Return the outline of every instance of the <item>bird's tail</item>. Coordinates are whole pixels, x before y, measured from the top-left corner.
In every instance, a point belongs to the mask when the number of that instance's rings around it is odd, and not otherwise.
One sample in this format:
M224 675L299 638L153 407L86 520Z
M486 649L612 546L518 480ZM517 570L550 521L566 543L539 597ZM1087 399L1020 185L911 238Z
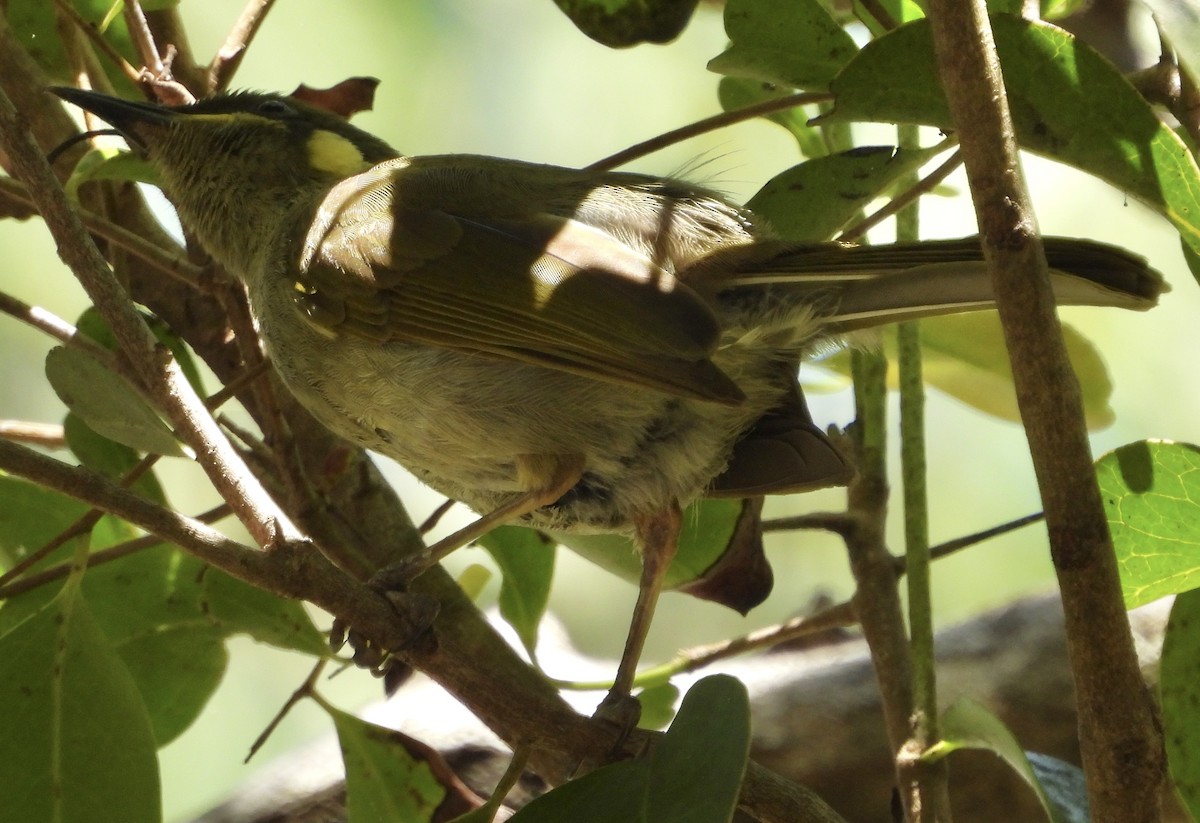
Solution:
M823 331L838 334L909 319L983 309L995 304L992 285L977 237L958 240L872 246L824 245L783 249L768 258L742 262L734 273L721 277L720 289L767 285L799 294L793 296L822 307ZM1161 275L1141 257L1114 246L1083 240L1051 237L1044 240L1056 301L1062 305L1090 305L1142 310L1154 307L1160 294L1169 290Z

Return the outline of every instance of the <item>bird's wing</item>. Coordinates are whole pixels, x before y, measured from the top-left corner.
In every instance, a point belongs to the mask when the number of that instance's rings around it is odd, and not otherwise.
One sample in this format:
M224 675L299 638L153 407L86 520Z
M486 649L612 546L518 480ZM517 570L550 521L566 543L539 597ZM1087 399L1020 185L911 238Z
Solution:
M540 211L522 213L463 208L471 197L448 197L445 210L404 202L405 174L429 174L395 160L342 182L327 195L312 223L298 263L296 302L309 320L329 333L354 335L381 342L404 341L500 357L578 373L588 377L646 386L671 394L734 404L744 399L740 389L708 359L717 346L721 327L705 299L644 255L607 232L567 216Z

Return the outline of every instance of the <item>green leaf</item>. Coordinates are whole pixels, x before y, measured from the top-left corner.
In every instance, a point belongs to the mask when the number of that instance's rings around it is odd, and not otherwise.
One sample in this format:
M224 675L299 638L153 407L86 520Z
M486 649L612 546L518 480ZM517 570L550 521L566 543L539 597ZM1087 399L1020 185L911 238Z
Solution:
M889 23L900 24L922 18L924 14L920 6L913 0L878 0L869 7L864 6L862 0L853 0L852 4L855 17L866 25L873 38L881 36L890 30L893 26L885 26L876 19L872 7L880 7L891 17Z
M209 567L204 572L204 590L207 614L220 624L225 634L246 633L260 642L314 656L328 656L330 652L324 636L316 627L302 603L264 591L235 578L220 570Z
M60 82L70 82L74 79L64 53L54 4L39 0L8 0L2 6L14 35L20 43L48 74L53 79ZM129 36L123 17L119 15L115 22L99 33L126 59L133 64L140 64L140 60ZM90 24L97 25L104 20L114 0L71 0L70 4ZM116 84L118 93L134 94L137 90L121 71L113 70L109 78Z
M403 741L400 733L368 723L344 712L327 707L336 727L346 770L346 798L348 823L361 823L381 821L429 821L446 795L446 789L437 779L426 762L413 756Z
M1190 591L1177 597L1173 604L1164 639L1160 667L1160 690L1165 742L1172 780L1178 795L1194 819L1200 819L1200 670L1200 592Z
M725 9L725 29L732 43L727 50L710 61L707 68L721 74L749 78L802 89L824 89L858 49L847 31L833 19L826 6L817 0L728 0Z
M996 312L974 312L969 314L923 319L920 323L924 378L926 383L976 409L1004 420L1019 422L1020 417L1001 325ZM1072 365L1080 380L1088 429L1097 430L1112 424L1115 414L1110 404L1113 387L1103 358L1091 342L1071 326L1063 324L1063 332ZM889 388L898 388L898 378L895 355L895 330L883 330L884 351L889 355ZM847 350L821 361L822 367L850 376L850 356Z
M1120 570L1123 595L1129 609L1168 595L1200 588L1200 502L1200 449L1193 445L1160 441L1139 441L1122 447L1101 457L1095 465Z
M669 682L665 682L644 688L635 695L641 707L641 712L638 722L638 727L646 729L663 729L671 722L675 715L675 705L679 698L680 694L679 688Z
M184 375L198 394L203 397L206 393L195 358L186 343L160 319L154 315L143 312L142 317L158 341L169 348ZM76 322L77 329L109 350L117 351L118 347L115 337L107 322L94 306L90 306L81 313Z
M140 462L139 454L132 449L97 433L76 414L67 413L64 424L66 444L82 465L113 478L120 478ZM165 494L153 471L147 471L129 488L143 496L161 504L166 504Z
M489 552L501 570L502 578L499 602L501 615L516 631L531 658L535 658L539 625L547 607L555 562L555 544L539 533L527 528L506 525L498 527L480 539L477 543Z
M534 800L510 819L512 823L628 823L632 821L653 821L657 823L728 823L733 815L749 752L749 704L744 685L728 675L716 675L699 680L686 694L674 722L656 747L644 758L603 767Z
M769 100L792 96L795 92L789 88L781 88L769 83L745 78L722 77L718 85L718 97L723 110L728 111L739 109ZM798 106L768 114L764 118L787 129L796 139L802 156L812 158L825 156L828 152L822 132L809 123L809 107Z
M71 498L19 479L0 475L0 499L5 502L0 507L0 567L8 569L45 544L87 511L87 507ZM0 608L0 633L4 629L3 616L4 610ZM44 568L49 562L44 561L35 568Z
M121 377L82 350L59 346L48 351L45 365L47 378L61 400L96 432L136 450L172 456L181 456L185 454L170 429L133 388Z
M1082 169L1131 194L1167 216L1191 246L1200 248L1200 170L1182 142L1115 67L1089 47L1053 25L995 14L992 23L1017 136L1022 147ZM924 20L907 24L867 45L830 84L837 100L828 120L929 124L945 130L953 127L936 69L929 27Z
M124 823L155 823L161 819L159 781L152 729L133 680L73 585L0 638L0 729L0 774L0 808L9 820L90 823L100 820L120 820Z
M139 182L161 187L161 179L157 172L146 159L127 151L112 149L94 149L83 156L72 171L64 186L65 191L73 201L78 202L78 190L84 183L96 181Z
M697 579L718 560L728 546L742 511L742 502L738 500L716 499L701 499L684 510L678 551L665 577L665 588L673 589ZM640 579L641 569L640 557L632 539L613 534L572 534L554 533L553 537L563 545L601 567L625 579L635 583Z
M1061 803L1048 795L1026 754L1001 720L981 705L966 698L958 698L944 713L942 719L942 740L921 757L926 760L936 761L956 750L964 748L989 750L998 755L1033 789L1048 817L1054 823L1070 823L1078 819L1072 810L1076 799L1067 797L1061 798Z
M880 196L905 175L914 172L939 153L938 149L906 150L888 146L871 146L809 160L774 176L746 205L752 212L765 216L781 236L794 242L807 243L827 240L858 215L871 201Z
M699 0L555 0L556 5L567 15L584 34L602 44L615 48L631 46L641 43L666 43L678 36L686 26Z

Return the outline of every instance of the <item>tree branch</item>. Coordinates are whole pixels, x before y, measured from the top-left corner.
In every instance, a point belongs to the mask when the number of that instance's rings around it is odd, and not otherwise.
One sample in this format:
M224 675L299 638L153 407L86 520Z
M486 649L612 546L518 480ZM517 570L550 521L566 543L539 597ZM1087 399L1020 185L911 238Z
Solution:
M1152 704L1141 680L1121 596L1115 558L1090 455L1078 382L1068 362L1050 286L1043 248L1023 178L990 25L983 0L930 0L928 7L939 71L957 131L979 223L985 260L989 261L1019 402L1045 510L1053 558L1065 610L1069 653L1078 697L1082 755L1088 781L1092 820L1104 823L1131 823L1158 820L1165 759Z

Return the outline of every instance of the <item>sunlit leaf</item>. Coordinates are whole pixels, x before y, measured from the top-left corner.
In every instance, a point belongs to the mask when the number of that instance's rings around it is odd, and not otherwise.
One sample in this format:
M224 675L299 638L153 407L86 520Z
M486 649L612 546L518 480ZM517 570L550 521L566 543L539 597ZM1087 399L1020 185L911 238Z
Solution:
M1153 108L1112 64L1085 44L1053 25L997 14L991 19L1017 136L1022 147L1082 169L1131 194L1169 217L1188 243L1200 247L1200 173L1192 156L1173 131L1159 120ZM922 19L904 26L868 44L830 84L837 100L828 120L888 122L925 124L948 130L954 128L939 81L928 23Z
M1122 586L1126 607L1133 608L1165 596L1200 587L1200 470L1200 448L1187 444L1158 441L1139 441L1122 447L1101 457L1095 465L1120 570Z

